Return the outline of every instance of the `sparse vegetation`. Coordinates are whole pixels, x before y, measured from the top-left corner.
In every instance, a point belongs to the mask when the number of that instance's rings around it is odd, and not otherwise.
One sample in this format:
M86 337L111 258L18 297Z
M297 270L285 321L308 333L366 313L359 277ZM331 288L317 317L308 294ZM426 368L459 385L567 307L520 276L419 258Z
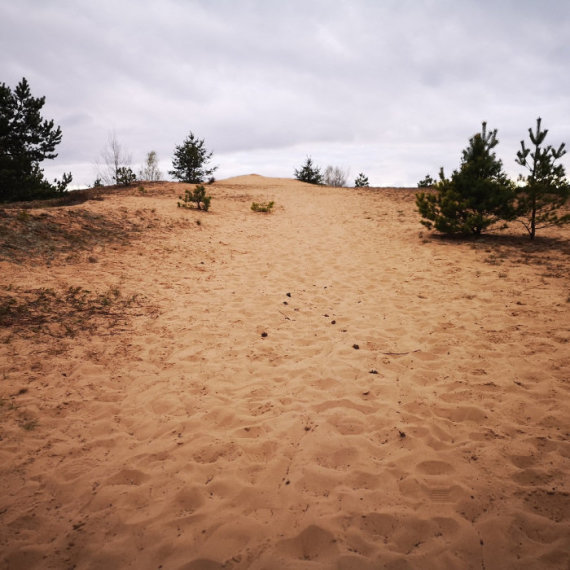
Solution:
M38 421L35 419L23 419L20 423L20 425L24 430L29 431L33 431L38 425Z
M255 212L257 212L270 213L272 210L274 206L274 201L271 201L267 202L260 202L262 203L253 202L251 206L251 210Z
M178 207L187 208L194 208L208 212L210 206L211 196L207 196L205 187L201 183L192 190L186 188L184 196L179 196Z
M55 337L74 336L81 331L92 331L105 322L109 326L113 326L126 317L127 310L137 303L137 296L124 297L116 286L102 292L92 292L81 287L69 287L61 292L50 288L24 289L8 286L0 290L0 330L27 336L31 334L45 334Z
M32 260L36 263L50 263L58 259L62 261L71 262L78 261L82 258L82 254L91 255L93 246L128 244L133 236L150 227L156 225L155 215L147 209L137 211L137 215L126 215L122 212L110 212L103 214L80 208L56 208L46 211L36 212L32 209L11 209L0 210L0 259L17 263L27 262ZM77 191L65 195L71 197L81 192Z

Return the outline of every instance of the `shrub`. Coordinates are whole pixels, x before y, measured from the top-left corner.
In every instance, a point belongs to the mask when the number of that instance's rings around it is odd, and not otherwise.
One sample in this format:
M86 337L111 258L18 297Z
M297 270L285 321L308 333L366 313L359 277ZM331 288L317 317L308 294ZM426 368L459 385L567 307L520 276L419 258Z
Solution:
M346 172L339 167L334 167L330 165L326 167L324 174L324 184L328 186L337 187L345 187L347 180L348 176L348 172Z
M208 211L210 206L211 196L206 196L206 191L204 186L201 184L196 186L194 190L186 189L184 197L180 196L179 198L178 207L189 208L195 208L199 210Z
M255 212L258 212L269 213L273 210L274 202L272 201L264 203L259 203L253 202L251 206L251 210Z

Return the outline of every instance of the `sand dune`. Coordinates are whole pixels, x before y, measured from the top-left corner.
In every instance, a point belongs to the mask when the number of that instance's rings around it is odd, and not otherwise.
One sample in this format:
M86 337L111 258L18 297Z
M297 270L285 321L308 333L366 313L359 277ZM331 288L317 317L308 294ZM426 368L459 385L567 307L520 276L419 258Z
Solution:
M84 311L68 331L58 321L23 319L0 329L0 486L0 567L12 569L323 569L567 569L569 565L570 508L569 301L569 229L546 230L534 245L517 228L473 242L440 239L421 231L411 190L335 189L252 175L212 184L212 210L204 214L175 207L181 185L157 184L142 193L134 189L66 208L37 210L12 221L23 241L0 249L0 301L27 294L41 310L37 288L48 288L64 299L57 310L60 316L79 287L92 293L75 306ZM275 211L268 215L250 212L251 201L275 200ZM87 314L84 308L98 302L102 311Z

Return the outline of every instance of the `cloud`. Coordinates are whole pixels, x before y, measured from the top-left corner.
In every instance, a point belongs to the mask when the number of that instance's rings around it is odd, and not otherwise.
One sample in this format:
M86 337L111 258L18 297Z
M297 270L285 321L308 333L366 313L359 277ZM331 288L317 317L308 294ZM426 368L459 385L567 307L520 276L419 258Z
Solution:
M532 1L450 0L351 0L293 0L288 2L207 0L123 1L75 2L70 0L24 0L0 5L0 47L5 55L0 64L0 80L13 86L25 75L35 95L46 95L45 114L61 125L64 136L59 158L48 167L51 172L71 169L77 181L92 183L92 165L112 130L138 163L153 148L165 162L190 131L205 140L219 158L221 172L231 175L253 170L268 175L290 175L308 153L325 165L339 161L355 170L366 169L372 183L412 185L428 171L458 166L461 150L484 119L500 132L498 152L514 172L514 151L539 114L551 130L552 144L569 140L570 49L566 40L570 9L568 2L554 1L545 6Z

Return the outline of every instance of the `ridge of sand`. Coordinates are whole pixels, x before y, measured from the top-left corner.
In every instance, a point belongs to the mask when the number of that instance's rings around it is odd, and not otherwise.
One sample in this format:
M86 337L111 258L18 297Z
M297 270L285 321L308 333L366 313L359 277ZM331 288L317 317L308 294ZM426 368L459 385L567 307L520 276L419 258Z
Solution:
M100 291L116 288L123 297L142 296L119 324L65 336L4 331L0 348L1 399L0 414L0 567L12 569L53 568L222 569L463 569L568 568L570 527L568 371L570 367L568 228L547 230L535 245L506 235L469 242L437 239L420 230L411 190L363 190L314 187L294 181L250 175L217 182L207 188L214 198L207 214L175 208L180 184L149 186L147 194L121 193L61 210L62 220L72 211L85 212L84 219L130 224L122 242L103 235L82 241L72 253L53 251L48 262L0 260L2 291L47 287L59 292L71 286ZM252 213L251 201L275 200L275 211L270 215ZM55 223L59 210L46 211Z

